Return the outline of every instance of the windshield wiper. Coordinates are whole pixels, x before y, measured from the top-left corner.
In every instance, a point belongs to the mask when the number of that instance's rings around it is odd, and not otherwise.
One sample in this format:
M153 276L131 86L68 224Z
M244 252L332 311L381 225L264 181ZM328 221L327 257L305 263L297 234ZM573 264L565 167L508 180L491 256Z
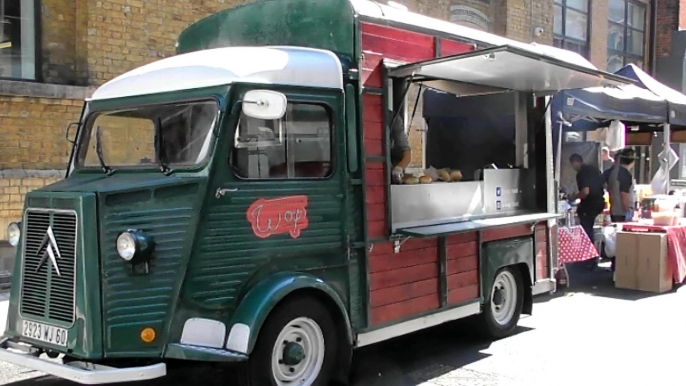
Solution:
M166 151L164 150L162 134L163 129L162 122L161 118L158 117L157 132L155 138L155 148L157 155L158 164L161 172L165 175L169 175L172 171L166 163Z
M101 128L99 125L96 130L96 151L102 171L108 175L112 175L113 171L110 167L105 164L102 146L102 133Z

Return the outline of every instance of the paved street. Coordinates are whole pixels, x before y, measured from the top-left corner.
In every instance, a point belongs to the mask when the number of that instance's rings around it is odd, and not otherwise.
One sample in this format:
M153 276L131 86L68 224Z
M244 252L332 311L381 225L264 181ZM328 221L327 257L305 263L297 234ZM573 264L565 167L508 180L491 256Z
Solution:
M601 271L579 277L572 276L572 288L553 297L538 298L534 316L521 320L518 334L510 338L490 343L474 338L469 332L467 322L453 323L358 351L354 370L355 386L406 386L415 385L432 386L571 385L684 385L684 375L680 374L686 360L686 287L668 294L658 295L612 289L609 273ZM201 384L223 386L221 371L205 367L173 369L174 377L144 384L151 386ZM0 363L0 384L18 386L67 386L71 383L49 378L35 378L41 375ZM0 317L4 322L6 304L0 294Z

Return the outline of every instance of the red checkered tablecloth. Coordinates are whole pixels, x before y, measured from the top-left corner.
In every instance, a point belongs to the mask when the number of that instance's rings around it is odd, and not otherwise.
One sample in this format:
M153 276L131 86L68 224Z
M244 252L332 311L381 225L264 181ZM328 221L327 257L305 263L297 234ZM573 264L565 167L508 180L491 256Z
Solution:
M558 248L558 263L560 266L566 263L585 261L598 257L599 253L581 226L575 226L571 227L559 227L558 230L559 241Z
M670 226L661 226L631 223L623 224L623 231L630 232L647 232L666 233L668 246L668 257L671 263L673 270L673 278L675 283L683 283L686 279L686 225Z

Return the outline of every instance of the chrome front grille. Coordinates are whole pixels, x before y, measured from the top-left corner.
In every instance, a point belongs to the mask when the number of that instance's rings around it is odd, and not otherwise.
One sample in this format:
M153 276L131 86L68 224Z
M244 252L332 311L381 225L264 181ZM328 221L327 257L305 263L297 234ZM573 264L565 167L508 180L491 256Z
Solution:
M70 324L74 322L74 310L77 224L76 215L73 211L30 209L26 213L23 232L24 240L22 276L21 307L21 313L25 316Z

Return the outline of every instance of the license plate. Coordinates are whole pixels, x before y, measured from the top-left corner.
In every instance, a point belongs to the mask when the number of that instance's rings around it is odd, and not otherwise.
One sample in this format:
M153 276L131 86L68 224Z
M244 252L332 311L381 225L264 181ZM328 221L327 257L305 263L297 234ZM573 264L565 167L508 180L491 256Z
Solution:
M64 347L67 345L68 333L66 329L35 322L23 320L22 336L33 339L55 345Z

